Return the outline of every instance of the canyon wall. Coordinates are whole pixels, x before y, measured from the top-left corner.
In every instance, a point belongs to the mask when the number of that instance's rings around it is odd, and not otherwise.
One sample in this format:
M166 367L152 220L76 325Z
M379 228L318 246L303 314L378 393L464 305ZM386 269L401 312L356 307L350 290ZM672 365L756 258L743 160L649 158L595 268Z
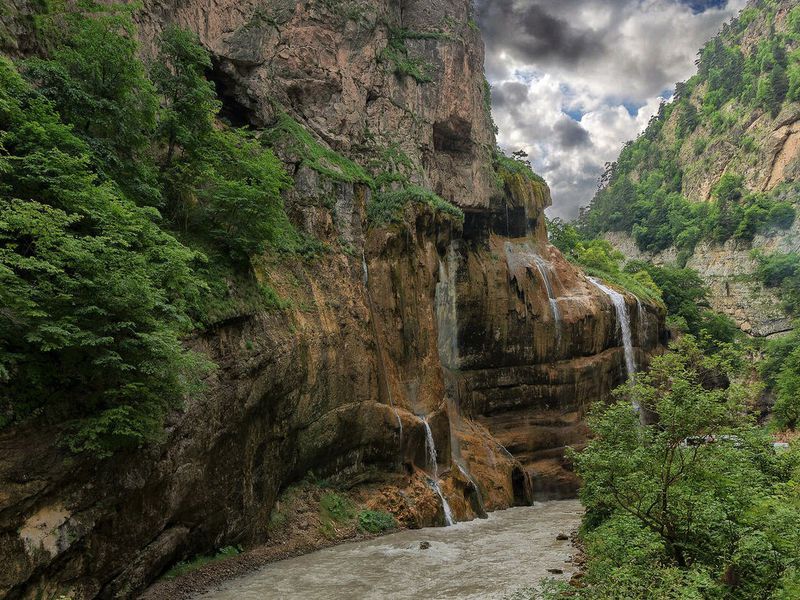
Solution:
M289 147L276 149L296 183L285 199L291 222L329 248L312 260L278 255L254 260L254 275L289 300L283 310L241 309L186 341L217 364L204 389L171 416L162 443L101 461L70 454L57 443L58 429L33 422L0 430L0 595L9 598L133 598L177 560L232 544L255 545L269 538L269 515L281 490L307 477L374 490L374 507L393 511L407 527L443 524L446 516L435 489L439 485L458 521L541 498L574 495L577 483L564 454L566 446L579 447L586 440L585 411L627 378L621 326L611 299L547 243L543 212L551 200L546 186L534 177L498 172L483 72L483 47L467 0L272 1L147 0L137 16L145 56L152 57L157 33L173 23L195 31L214 59L211 77L224 104L223 117L230 122L268 131L282 114L289 114L323 147L365 166L385 161L386 149L399 150L408 158L398 168L412 183L433 191L464 210L464 220L421 204L408 204L399 223L371 224L366 212L374 194L370 187L308 164ZM639 368L645 365L663 337L663 310L625 294ZM425 73L413 78L384 51L391 46ZM431 437L439 464L431 465Z

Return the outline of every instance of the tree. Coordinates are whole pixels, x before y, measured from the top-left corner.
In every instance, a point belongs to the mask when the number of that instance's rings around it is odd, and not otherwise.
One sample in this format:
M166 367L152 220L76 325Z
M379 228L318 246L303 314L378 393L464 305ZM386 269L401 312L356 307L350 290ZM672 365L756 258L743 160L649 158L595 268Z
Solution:
M22 72L53 104L63 121L73 126L76 134L89 145L100 172L105 180L112 181L140 204L159 206L161 201L151 150L151 140L155 126L158 98L138 56L135 30L128 11L119 7L107 8L91 5L81 12L53 12L44 17L48 27L58 30L55 45L47 59L32 58L22 62Z
M178 404L188 389L184 375L200 363L182 348L178 337L191 326L188 314L203 289L191 267L202 258L159 228L156 210L139 207L119 192L116 186L94 175L95 160L89 146L61 122L51 103L22 79L9 60L0 59L0 266L0 295L3 301L0 336L0 400L6 420L17 421L40 412L51 422L72 424L71 448L105 455L118 448L138 445L159 435L166 410Z
M211 65L210 57L193 33L171 27L161 37L159 60L153 68L153 78L165 104L159 116L158 131L166 149L159 162L171 220L179 229L204 232L226 249L233 260L245 265L251 256L262 252L288 230L293 231L283 212L282 192L289 187L290 181L280 162L270 150L262 147L252 134L243 129L217 128L215 118L220 108L213 86L203 74Z
M796 528L800 523L798 502L782 503L797 486L790 479L798 464L796 455L783 461L775 455L761 432L748 421L745 408L759 390L739 383L721 384L715 382L733 381L736 369L722 356L707 355L690 336L685 336L666 354L653 360L650 370L615 392L616 403L596 408L588 421L594 435L585 450L575 454L577 470L585 483L580 495L587 508L585 535L590 556L584 597L593 598L705 597L767 598L798 562ZM655 423L643 427L631 406L635 402L658 417ZM791 540L782 540L777 531L789 526ZM768 506L781 505L781 514L769 513Z

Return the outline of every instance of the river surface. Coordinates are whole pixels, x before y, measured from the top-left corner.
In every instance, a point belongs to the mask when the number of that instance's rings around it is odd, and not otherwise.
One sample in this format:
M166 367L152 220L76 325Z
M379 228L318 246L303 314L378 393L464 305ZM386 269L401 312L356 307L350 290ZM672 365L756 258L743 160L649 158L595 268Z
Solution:
M516 508L490 514L488 519L457 524L451 527L404 531L372 540L341 545L299 557L271 564L245 577L227 582L216 590L199 596L198 600L391 600L399 599L429 600L448 599L485 600L502 599L547 577L567 578L574 572L571 542L556 540L560 533L569 534L577 529L583 510L578 500L539 502L533 507ZM564 575L552 575L547 569L562 569ZM429 542L430 548L422 549L421 542Z

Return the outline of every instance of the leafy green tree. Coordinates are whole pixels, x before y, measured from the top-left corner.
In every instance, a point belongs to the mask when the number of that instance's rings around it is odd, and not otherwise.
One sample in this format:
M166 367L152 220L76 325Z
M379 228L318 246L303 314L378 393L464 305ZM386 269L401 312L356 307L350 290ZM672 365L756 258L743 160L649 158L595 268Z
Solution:
M800 504L796 501L798 456L794 452L782 458L774 453L760 430L748 421L745 408L759 391L738 383L716 386L710 374L727 372L730 382L736 377L729 361L707 353L688 335L667 354L653 359L651 370L616 392L617 403L594 410L589 422L594 435L585 450L575 455L576 466L585 483L580 495L588 510L584 530L589 559L583 588L574 593L580 598L770 598L772 593L789 584L798 563ZM632 407L633 402L656 416L652 425L642 426ZM792 533L781 537L780 530Z
M547 228L550 243L560 250L566 257L572 258L579 243L586 240L574 225L559 218L551 220L547 220Z
M794 348L781 362L780 369L775 379L776 402L773 408L773 414L775 425L781 429L796 429L800 423L800 348ZM798 336L793 336L795 343Z
M213 86L203 75L211 65L210 57L193 33L172 27L164 33L161 40L159 60L153 68L153 78L165 104L159 116L158 133L164 143L165 151L159 162L168 201L168 212L174 225L182 230L204 231L223 247L227 248L232 259L245 264L250 256L263 252L269 244L279 242L281 236L293 231L283 212L282 192L289 187L290 181L277 157L244 129L224 129L215 126L215 118L220 108Z
M679 138L683 138L694 131L699 124L699 119L698 112L694 104L689 100L685 98L681 100L679 110L677 124L677 134Z
M711 229L714 239L722 243L734 235L742 218L743 211L739 202L743 194L743 177L726 172L721 178L713 190L714 206Z
M140 208L93 173L94 158L89 146L61 122L49 101L24 81L7 59L0 59L0 262L0 288L4 306L0 319L0 396L7 420L15 421L42 411L51 422L68 421L74 425L71 448L106 454L118 448L139 444L158 435L166 411L177 404L188 389L184 375L198 362L183 350L178 337L192 325L187 315L203 288L193 275L192 264L200 258L157 226L158 214L152 209Z
M158 99L154 89L137 54L136 34L128 11L118 6L107 8L92 4L78 12L69 12L63 7L42 17L48 27L59 32L51 37L56 42L47 59L31 58L22 63L23 74L51 101L64 122L73 126L75 133L88 144L101 174L106 180L112 181L139 203L158 207L161 201L151 149Z

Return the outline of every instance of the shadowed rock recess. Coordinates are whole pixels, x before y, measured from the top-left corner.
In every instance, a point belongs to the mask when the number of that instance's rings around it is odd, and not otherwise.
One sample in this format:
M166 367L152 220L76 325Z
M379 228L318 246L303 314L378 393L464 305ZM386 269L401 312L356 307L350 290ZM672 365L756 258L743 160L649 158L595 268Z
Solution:
M292 306L282 311L244 311L208 328L186 342L218 363L204 394L188 399L183 410L171 415L163 443L100 462L69 455L54 443L53 432L30 424L0 431L0 596L12 599L50 598L67 589L77 598L131 598L178 560L232 544L252 545L267 541L270 514L280 492L309 474L348 486L374 486L374 508L393 511L406 527L445 523L438 487L458 522L533 500L574 495L578 485L564 457L564 448L585 442L584 412L627 378L621 330L613 302L548 244L543 212L551 201L546 185L531 176L495 172L493 127L485 99L482 40L471 18L469 0L272 1L146 0L137 15L145 58L153 55L157 33L173 23L196 32L213 57L212 73L228 121L267 131L288 114L324 147L371 169L388 167L387 148L406 157L399 169L413 182L462 208L464 220L422 204L408 204L398 221L385 226L368 220L367 208L375 197L370 187L331 168L315 169L289 146L276 148L296 183L285 199L294 225L333 248L314 261L265 257L258 271ZM625 294L638 368L659 350L663 332L663 311ZM392 45L425 76L409 76L384 49Z

